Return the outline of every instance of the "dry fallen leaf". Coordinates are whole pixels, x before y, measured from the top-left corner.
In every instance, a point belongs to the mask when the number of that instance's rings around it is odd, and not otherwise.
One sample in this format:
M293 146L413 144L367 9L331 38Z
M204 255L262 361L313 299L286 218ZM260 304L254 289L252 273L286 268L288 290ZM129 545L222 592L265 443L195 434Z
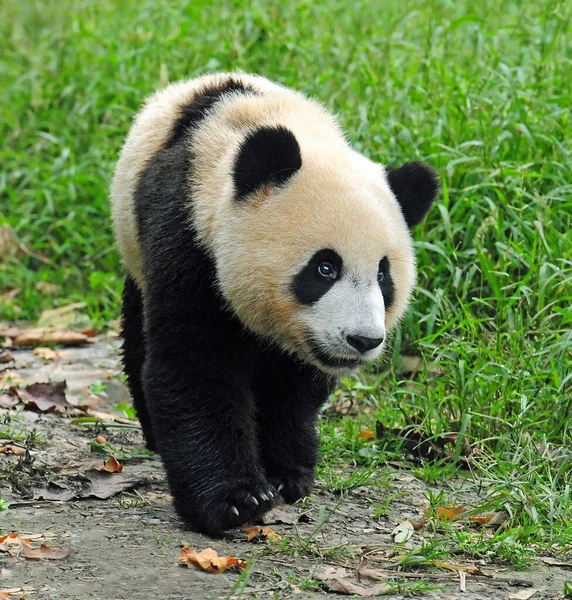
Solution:
M83 498L94 497L101 499L106 499L135 487L143 482L142 478L127 474L123 472L111 473L104 470L90 469L83 474L89 481L89 485L76 496Z
M549 565L554 566L565 568L572 568L572 563L570 562L561 561L561 560L556 558L550 557L540 557L540 560L545 563Z
M8 546L15 545L21 546L22 545L29 542L43 537L43 534L25 534L21 535L17 533L12 532L0 537L0 549L5 551Z
M247 534L247 542L256 541L276 541L281 539L279 535L272 529L267 527L253 526L247 526L242 528Z
M475 523L479 525L485 525L489 527L497 527L501 525L507 521L510 515L505 511L498 511L500 512L489 513L482 515L471 516L467 518L470 522Z
M353 576L349 570L341 567L328 567L315 575L316 579L322 582L325 588L329 591L347 595L357 595L363 597L370 597L383 594L394 588L386 583L376 583L370 586L364 585Z
M69 555L71 550L67 548L57 551L52 550L52 548L42 543L39 548L32 548L27 544L23 544L23 556L28 559L35 560L59 560L65 558Z
M246 568L246 561L234 557L226 556L219 556L217 552L211 548L207 548L198 553L194 550L185 545L181 549L178 561L179 564L186 564L188 568L199 569L211 573L221 573L231 567L235 567L239 570Z
M2 446L0 446L0 453L3 454L12 454L18 456L25 454L25 448L16 445L10 444L6 444Z
M0 408L13 408L19 403L19 399L16 395L12 394L0 394Z
M0 364L6 364L10 362L13 362L14 360L13 356L7 352L0 350Z
M60 382L44 383L35 383L23 388L18 388L12 387L10 391L20 398L27 408L31 408L43 412L65 411L67 408L72 406L67 402L64 391L67 386L65 381Z
M12 338L12 346L36 346L49 343L64 345L74 345L91 342L88 336L78 332L67 330L61 330L49 328L38 328L19 330L13 327L2 334Z
M375 435L374 434L369 428L364 428L361 432L359 436L362 439L374 439Z
M446 563L439 561L429 561L427 564L437 567L449 570L458 571L462 571L471 575L476 575L488 577L490 576L486 574L477 567L473 566L465 566Z
M412 536L414 532L414 527L412 523L408 521L404 521L396 526L391 535L392 535L395 543L403 543L409 540Z
M436 516L440 519L445 520L452 520L462 514L467 512L467 508L456 506L458 507L445 507L437 506L435 509Z
M50 361L61 357L61 353L49 347L43 347L39 346L41 347L37 347L33 350L33 354L39 357L43 360Z
M412 523L413 527L416 531L420 529L428 522L428 518L426 514L425 514L423 515L422 515L419 521L415 522Z
M123 471L124 465L117 460L114 455L110 455L103 463L98 470L107 472L112 473L117 473Z
M101 435L97 435L95 439L96 442L102 444L107 442L107 438Z

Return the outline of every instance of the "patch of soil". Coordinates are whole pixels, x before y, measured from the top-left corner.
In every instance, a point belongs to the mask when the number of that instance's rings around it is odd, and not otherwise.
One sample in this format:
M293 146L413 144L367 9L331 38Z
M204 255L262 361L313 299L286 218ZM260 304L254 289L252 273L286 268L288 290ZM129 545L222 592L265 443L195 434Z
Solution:
M0 420L11 414L10 426L18 430L36 430L40 442L23 455L0 454L0 496L12 503L8 511L0 512L0 531L44 534L50 546L72 548L70 556L62 560L31 560L0 553L0 589L23 589L11 597L32 600L102 599L149 600L232 598L311 598L340 596L318 579L325 567L348 569L354 577L358 566L395 572L392 583L404 582L395 565L392 532L397 524L407 519L417 522L424 509L427 486L408 473L390 472L391 488L367 486L337 494L318 488L310 501L278 511L268 524L282 539L278 542L247 543L245 531L231 530L223 539L213 539L186 530L173 511L159 457L126 460L123 471L108 476L125 475L136 481L135 489L101 500L80 496L90 481L85 475L104 461L90 451L90 445L100 433L114 446L123 448L127 452L144 447L138 430L120 429L99 430L73 426L68 415L31 412L19 406L0 410ZM12 374L27 383L64 379L69 383L66 392L79 398L79 403L93 403L98 411L113 413L112 406L129 398L121 379L117 341L101 340L89 346L66 350L55 361L46 362L29 351L9 350L14 359ZM563 568L539 564L530 572L514 572L492 565L478 565L489 577L465 576L466 593L460 591L462 577L457 572L435 569L423 572L431 585L439 588L416 595L421 598L483 600L524 597L526 590L536 590L533 600L560 598L567 573ZM182 544L198 550L210 547L223 554L254 562L243 582L231 571L216 576L176 565ZM93 394L89 386L97 380L110 382L107 399ZM472 493L459 479L456 496L470 504ZM375 505L385 506L391 493L388 516L375 520ZM62 500L42 500L38 490L51 489L55 498L60 490ZM408 593L398 591L385 597L406 598ZM408 545L420 543L420 539L411 539Z

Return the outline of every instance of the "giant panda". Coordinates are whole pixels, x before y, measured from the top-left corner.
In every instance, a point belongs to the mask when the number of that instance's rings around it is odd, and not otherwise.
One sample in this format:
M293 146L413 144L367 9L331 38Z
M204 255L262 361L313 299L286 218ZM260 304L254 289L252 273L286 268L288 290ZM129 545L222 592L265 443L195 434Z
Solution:
M253 520L280 501L293 502L311 493L318 454L316 416L341 375L353 372L382 353L389 333L404 315L417 274L410 230L425 217L440 187L433 169L415 161L396 168L374 163L351 148L334 117L318 103L297 92L254 75L237 73L211 75L171 85L150 97L136 118L120 154L110 193L116 239L127 273L123 295L123 361L128 383L148 447L160 453L178 514L195 530L212 535Z

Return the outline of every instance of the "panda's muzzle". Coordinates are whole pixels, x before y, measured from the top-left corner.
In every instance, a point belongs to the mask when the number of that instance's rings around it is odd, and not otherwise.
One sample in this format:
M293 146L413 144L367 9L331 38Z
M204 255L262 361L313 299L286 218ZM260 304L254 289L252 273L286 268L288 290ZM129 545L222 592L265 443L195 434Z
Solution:
M346 357L334 356L330 353L325 351L315 340L309 339L308 344L315 359L322 365L330 369L339 370L354 370L360 367L365 361L358 357Z
M367 337L359 335L347 335L346 339L349 344L359 352L363 354L380 346L384 341L386 337L375 338Z

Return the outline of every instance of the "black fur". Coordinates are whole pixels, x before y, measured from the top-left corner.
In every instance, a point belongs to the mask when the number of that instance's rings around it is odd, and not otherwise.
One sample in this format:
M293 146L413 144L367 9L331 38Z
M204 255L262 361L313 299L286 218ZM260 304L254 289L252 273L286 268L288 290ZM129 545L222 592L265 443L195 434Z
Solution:
M142 369L145 357L145 342L143 324L143 306L141 293L136 283L131 277L127 276L125 282L123 293L122 322L123 352L123 363L128 385L142 428L148 450L156 451L156 444L150 417L145 402L142 383Z
M235 93L247 93L257 95L254 89L237 80L231 78L219 87L215 87L207 90L200 96L195 99L191 104L181 107L182 113L176 122L170 137L169 144L177 143L182 138L186 138L190 131L194 128L204 119L208 112L221 98L224 95Z
M297 300L303 305L310 305L318 301L335 283L336 279L327 279L320 275L318 269L321 262L330 262L336 270L338 274L341 274L342 266L342 259L334 250L324 249L314 254L308 262L294 278L292 284L291 288Z
M385 307L386 310L393 304L395 295L395 286L391 274L390 264L388 258L384 257L379 263L378 272L378 282L383 295Z
M400 205L409 229L413 227L422 221L428 212L440 189L438 176L432 168L422 163L412 162L397 168L386 167L388 182Z
M327 399L333 381L313 367L305 365L266 345L247 332L225 306L214 285L214 264L197 245L194 234L187 224L187 215L183 205L190 197L188 139L212 103L200 98L195 107L186 107L184 125L175 129L172 138L149 162L141 175L135 196L138 225L144 256L144 274L146 285L144 300L145 355L142 376L143 393L138 395L138 412L144 421L148 413L157 448L161 455L178 512L195 530L215 534L257 518L279 499L277 488L282 483L285 500L293 501L309 492L317 456L317 443L314 428L319 406ZM127 287L124 312L127 316L124 365L130 365L130 380L141 358L142 333L130 325L137 322L129 314L133 308L133 296Z
M241 145L234 167L233 173L237 200L241 200L249 194L256 191L265 184L278 185L284 184L301 168L302 164L300 149L297 141L293 133L284 127L278 126L276 127L261 127L248 135Z

